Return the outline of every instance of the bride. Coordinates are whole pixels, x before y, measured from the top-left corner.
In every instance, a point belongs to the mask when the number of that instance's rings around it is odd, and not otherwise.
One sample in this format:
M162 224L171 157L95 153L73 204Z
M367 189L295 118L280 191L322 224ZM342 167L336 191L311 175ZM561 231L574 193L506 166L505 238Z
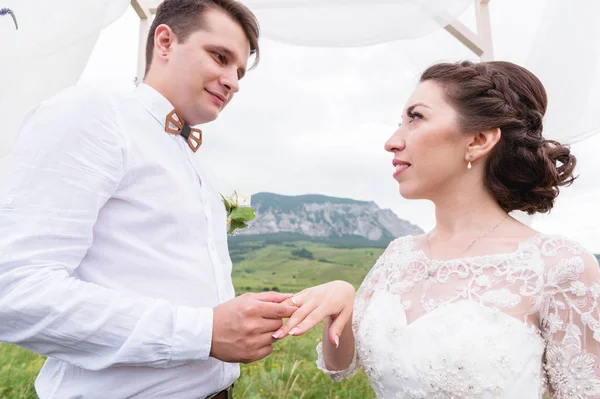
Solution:
M541 398L546 390L555 398L574 399L600 398L600 270L595 257L578 244L564 237L541 234L507 215L517 209L531 214L550 212L560 187L572 183L576 160L567 147L542 137L542 120L548 103L544 87L530 71L509 62L436 64L424 72L404 111L403 123L384 146L393 155L394 177L404 198L431 200L435 205L436 227L426 235L401 237L391 243L368 274L356 295L351 284L337 281L304 290L287 301L299 308L274 338L302 334L324 319L324 340L318 347L318 367L336 381L350 377L362 366L378 398Z

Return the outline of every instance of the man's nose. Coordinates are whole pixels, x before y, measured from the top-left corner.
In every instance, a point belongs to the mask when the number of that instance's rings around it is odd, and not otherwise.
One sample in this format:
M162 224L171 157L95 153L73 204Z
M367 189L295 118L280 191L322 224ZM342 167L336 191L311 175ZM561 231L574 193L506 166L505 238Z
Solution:
M228 71L222 75L221 80L221 84L228 89L228 91L232 94L236 94L239 90L239 82L237 74L237 71Z

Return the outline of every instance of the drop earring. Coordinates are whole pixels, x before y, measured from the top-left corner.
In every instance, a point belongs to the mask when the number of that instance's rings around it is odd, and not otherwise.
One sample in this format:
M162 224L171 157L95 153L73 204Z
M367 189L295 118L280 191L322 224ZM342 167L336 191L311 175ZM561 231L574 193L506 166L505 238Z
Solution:
M469 159L467 167L468 169L472 169L472 165L471 161L473 157L473 156L471 153L469 156Z

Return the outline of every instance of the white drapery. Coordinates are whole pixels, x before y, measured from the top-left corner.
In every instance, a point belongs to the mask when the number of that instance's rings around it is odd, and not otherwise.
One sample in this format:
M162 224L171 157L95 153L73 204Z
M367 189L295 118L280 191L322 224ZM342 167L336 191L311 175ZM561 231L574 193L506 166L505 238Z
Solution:
M10 150L19 126L27 112L42 100L71 85L76 84L87 62L102 29L122 15L129 5L129 0L59 0L43 2L38 0L4 0L2 6L12 9L16 17L19 25L18 31L9 17L0 18L0 117L2 124L0 131L0 171Z
M440 35L426 35L440 29L457 18L473 4L473 0L246 0L245 2L258 16L264 36L271 39L295 45L327 47L344 47L363 46L405 39L408 56L413 65L420 68L413 73L417 74L426 66L438 61L458 60L465 57L452 49L439 44L437 50L420 53L415 48L436 48L435 41ZM549 107L545 121L545 137L568 143L575 143L600 132L600 121L596 110L600 101L600 26L596 20L600 12L600 3L587 0L573 0L568 2L560 1L548 1L545 7L536 11L544 14L534 38L524 38L523 42L533 43L524 60L506 51L504 60L519 62L537 75L545 85L549 96ZM526 23L535 17L516 8L513 12L515 24ZM494 37L494 13L502 7L515 7L499 0L490 2L492 18L492 37ZM513 43L516 48L523 43Z
M243 2L257 14L264 35L272 39L298 45L311 46L351 47L371 45L401 39L421 37L452 22L472 4L472 0L247 0Z
M549 138L554 138L562 142L573 143L578 142L600 132L600 118L598 118L598 110L600 106L600 25L597 21L600 14L600 2L583 0L571 0L567 2L561 1L550 1L532 47L525 65L541 79L547 89L549 100L548 110L544 122L544 135Z
M26 112L43 99L77 82L102 29L123 14L129 4L129 0L58 0L46 3L33 0L5 0L3 6L13 10L19 23L19 30L15 29L11 19L6 16L0 19L0 119L3 123L0 133L0 171L5 157L9 152L17 129ZM265 37L297 45L309 46L348 47L365 46L404 39L402 45L413 49L439 36L441 28L460 16L473 4L473 0L245 0L246 4L257 13ZM593 20L600 12L600 2L573 0L569 2L549 1L527 58L521 63L540 77L548 90L550 101L545 123L545 136L569 143L575 143L600 132L600 118L596 118L594 105L600 104L600 26ZM407 59L420 68L436 61L453 59L450 50L441 46L435 51L410 51ZM490 4L497 8L504 6L500 0ZM528 18L516 10L514 18ZM424 49L436 47L429 43Z

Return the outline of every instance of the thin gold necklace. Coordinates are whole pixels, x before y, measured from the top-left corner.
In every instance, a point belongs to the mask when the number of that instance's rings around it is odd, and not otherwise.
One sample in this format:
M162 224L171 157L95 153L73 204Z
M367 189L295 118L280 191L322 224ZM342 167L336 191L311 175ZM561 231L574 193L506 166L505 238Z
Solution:
M508 219L509 215L506 215L500 222L487 231L475 238L463 251L459 252L459 255L461 255L468 251L478 240L491 233L501 225ZM432 233L435 229L429 232L426 236L426 247L427 253L431 260L433 258L432 254L430 250L429 238Z

